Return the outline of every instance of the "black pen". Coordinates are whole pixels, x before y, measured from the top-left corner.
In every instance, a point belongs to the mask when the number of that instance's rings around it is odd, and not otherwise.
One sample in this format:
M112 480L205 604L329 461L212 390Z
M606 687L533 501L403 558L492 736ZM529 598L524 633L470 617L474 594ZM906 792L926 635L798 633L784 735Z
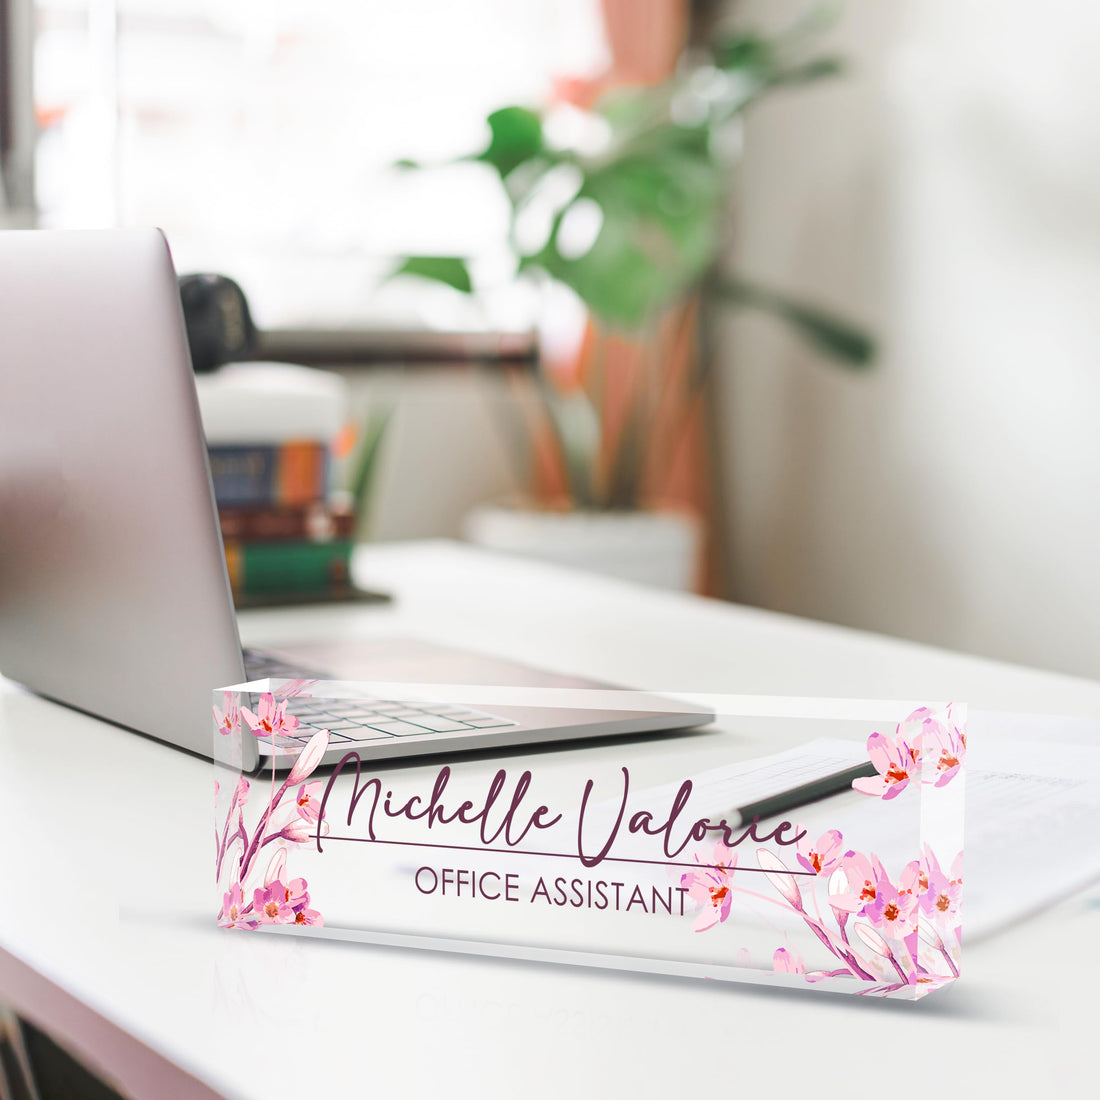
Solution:
M816 779L793 788L742 806L733 811L738 820L729 824L734 826L779 815L851 788L852 781L857 778L874 776L877 770L869 760L861 764Z

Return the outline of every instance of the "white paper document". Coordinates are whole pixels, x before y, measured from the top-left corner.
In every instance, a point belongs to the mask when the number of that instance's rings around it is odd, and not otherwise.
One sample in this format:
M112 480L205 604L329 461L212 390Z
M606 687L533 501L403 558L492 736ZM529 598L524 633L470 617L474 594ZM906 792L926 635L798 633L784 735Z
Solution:
M1045 907L1100 878L1100 721L971 712L966 785L964 900L964 927L967 938L981 936Z

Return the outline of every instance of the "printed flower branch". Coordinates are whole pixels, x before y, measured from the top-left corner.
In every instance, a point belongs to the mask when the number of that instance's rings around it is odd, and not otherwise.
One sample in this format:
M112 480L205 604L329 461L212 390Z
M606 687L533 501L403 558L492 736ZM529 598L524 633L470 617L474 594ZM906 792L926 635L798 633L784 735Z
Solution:
M217 919L223 927L253 929L265 924L323 925L322 913L311 907L306 879L287 879L287 844L306 844L319 828L323 836L329 829L320 818L319 796L321 781L306 782L325 756L330 736L328 730L320 730L308 741L279 787L274 788L252 832L246 827L243 810L250 792L250 782L243 776L238 778L221 830L216 832L216 879L221 882L227 857L236 844L241 852L232 867L232 877ZM221 734L240 733L242 717L256 735L273 737L298 727L298 720L286 712L288 698L307 695L304 689L317 681L291 681L278 691L261 694L256 713L236 705L234 693L226 692L222 708L213 707L216 726ZM279 844L267 867L262 886L247 887L261 850L273 844Z
M848 850L809 874L795 874L767 848L757 851L758 866L787 909L797 914L840 965L835 969L807 971L800 957L785 948L777 950L772 963L778 971L804 974L810 982L826 977L846 976L873 982L896 978L902 986L943 981L946 976L937 960L944 962L953 978L958 976L957 956L961 940L960 902L962 881L962 854L957 855L947 876L932 850L926 845L922 859L909 862L894 881L878 857ZM729 919L736 887L732 886L733 860L717 848L711 857L695 853L701 869L683 874L681 882L700 909L692 930L701 933ZM835 932L807 908L820 881L827 881L827 906L837 927ZM855 942L848 936L848 921L854 922Z
M957 977L961 934L962 851L957 854L946 872L929 844L893 877L877 855L844 848L842 832L833 828L814 839L803 825L795 856L801 870L795 872L770 850L761 847L756 854L759 870L781 900L775 902L799 917L839 965L832 969L807 970L804 960L788 947L778 947L771 958L774 972L804 975L808 982L829 977L852 977L876 984L860 992L886 994L907 986L937 984ZM879 775L852 784L859 792L888 800L896 799L911 781L943 788L959 774L965 762L966 732L953 707L940 716L923 707L899 724L893 736L876 732L867 739L868 754ZM721 843L711 853L697 852L694 856L700 867L681 876L681 884L700 908L692 929L702 933L729 919L736 893L762 896L732 883L737 857ZM824 882L824 905L819 905L817 893ZM833 929L821 915L831 913Z

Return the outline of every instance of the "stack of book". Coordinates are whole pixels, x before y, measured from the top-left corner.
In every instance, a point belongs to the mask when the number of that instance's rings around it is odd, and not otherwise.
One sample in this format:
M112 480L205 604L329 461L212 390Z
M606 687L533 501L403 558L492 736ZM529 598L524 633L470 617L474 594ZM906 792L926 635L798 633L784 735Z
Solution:
M233 364L196 379L231 586L238 605L336 598L349 589L354 520L351 508L336 497L330 485L330 444L340 431L346 411L343 383L332 375L284 364Z

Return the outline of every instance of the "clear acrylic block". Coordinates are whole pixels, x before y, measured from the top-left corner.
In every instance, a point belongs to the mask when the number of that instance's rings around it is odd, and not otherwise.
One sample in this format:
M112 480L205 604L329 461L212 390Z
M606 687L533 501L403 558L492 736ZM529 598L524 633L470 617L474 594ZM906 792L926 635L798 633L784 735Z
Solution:
M965 712L962 706L589 690L265 680L214 692L217 918L222 927L913 999L956 980L960 969ZM539 727L603 737L546 751ZM667 734L648 732L679 724L692 727Z

